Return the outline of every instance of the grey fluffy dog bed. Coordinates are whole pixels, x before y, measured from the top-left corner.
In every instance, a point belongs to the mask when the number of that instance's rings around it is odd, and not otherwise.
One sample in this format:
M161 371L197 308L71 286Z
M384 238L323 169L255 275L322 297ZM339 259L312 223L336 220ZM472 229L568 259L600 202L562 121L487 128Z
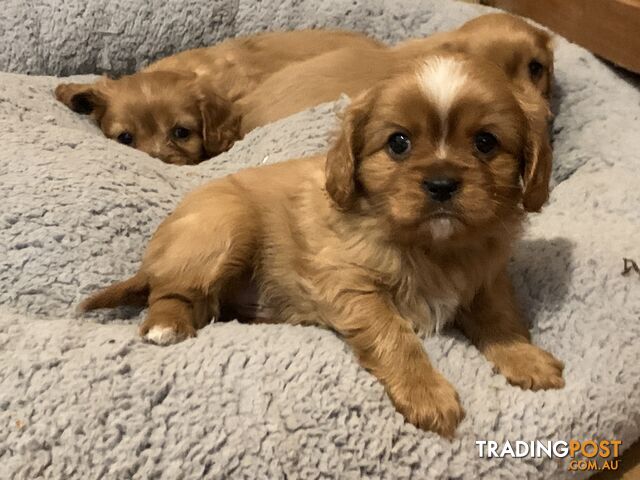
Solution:
M247 166L324 151L335 122L336 104L324 105L253 132L226 154L193 168L170 166L104 138L98 128L55 101L51 92L59 79L37 75L130 71L155 57L238 34L273 28L329 26L359 29L390 41L452 28L485 10L443 0L324 0L223 0L81 1L7 0L0 15L0 71L0 79L0 478L268 478L447 478L466 479L581 478L567 470L567 459L479 458L475 440L519 440L620 439L626 447L640 436L640 276L621 276L623 256L640 260L640 95L638 90L584 50L557 39L554 191L544 212L534 216L511 265L515 286L536 342L566 363L566 387L559 391L530 392L511 387L463 337L452 331L424 340L431 359L458 390L467 415L452 442L406 424L386 397L380 384L357 364L348 348L333 333L314 328L219 323L204 328L196 338L166 349L143 343L136 336L137 311L120 310L74 320L73 307L83 295L135 271L149 235L185 192L204 181Z

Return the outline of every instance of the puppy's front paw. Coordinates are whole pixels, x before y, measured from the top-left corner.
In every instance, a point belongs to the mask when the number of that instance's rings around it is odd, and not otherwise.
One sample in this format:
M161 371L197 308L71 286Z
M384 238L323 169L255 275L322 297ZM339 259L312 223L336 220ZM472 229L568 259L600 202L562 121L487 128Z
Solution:
M150 321L148 319L139 327L139 335L146 341L159 345L168 345L178 343L188 338L196 336L196 330L190 325L184 322L177 320Z
M411 423L419 428L432 431L448 438L452 438L456 428L465 415L457 393L450 383L438 373L434 375L425 375L424 378L411 379L406 383L390 392L390 396L399 412Z
M565 383L562 374L564 365L551 354L529 343L521 342L509 344L492 346L489 357L501 374L505 376L510 383L525 389L537 390L546 389L556 389L564 387Z

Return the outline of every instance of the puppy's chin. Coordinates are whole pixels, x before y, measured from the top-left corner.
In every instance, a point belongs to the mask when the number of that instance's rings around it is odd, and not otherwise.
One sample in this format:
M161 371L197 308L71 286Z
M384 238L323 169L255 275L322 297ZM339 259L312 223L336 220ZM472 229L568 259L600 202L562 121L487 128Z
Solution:
M185 156L171 156L161 160L166 163L177 165L195 165L201 162L201 158L193 158Z
M423 204L412 209L405 203L402 208L392 209L387 218L389 226L389 236L398 242L414 245L422 243L426 245L453 240L457 241L464 238L468 225L461 215L448 208L429 208Z
M189 156L170 153L168 154L157 154L152 152L148 152L141 149L143 151L153 157L158 159L167 164L180 165L180 166L187 165L195 165L206 159L202 156Z
M428 226L432 239L437 242L446 240L452 237L459 227L459 221L452 217L436 217L428 220Z

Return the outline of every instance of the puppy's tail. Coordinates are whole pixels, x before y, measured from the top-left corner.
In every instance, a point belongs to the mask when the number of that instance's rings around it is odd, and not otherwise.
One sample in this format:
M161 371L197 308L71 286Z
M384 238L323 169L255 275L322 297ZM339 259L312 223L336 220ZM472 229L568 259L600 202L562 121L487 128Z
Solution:
M79 314L89 311L102 308L112 308L123 305L137 306L142 307L147 305L149 293L149 285L146 277L143 273L139 272L129 279L114 284L97 292L86 299L79 304L76 311Z

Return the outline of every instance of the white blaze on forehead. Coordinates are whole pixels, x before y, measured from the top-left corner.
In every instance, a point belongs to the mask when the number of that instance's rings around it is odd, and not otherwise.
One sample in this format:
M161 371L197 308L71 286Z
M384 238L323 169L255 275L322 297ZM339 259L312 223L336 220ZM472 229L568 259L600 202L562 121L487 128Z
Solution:
M437 56L426 60L418 74L420 82L420 86L427 98L433 102L443 122L445 122L448 114L454 102L464 87L468 79L467 73L465 72L463 62L454 58L444 57Z

